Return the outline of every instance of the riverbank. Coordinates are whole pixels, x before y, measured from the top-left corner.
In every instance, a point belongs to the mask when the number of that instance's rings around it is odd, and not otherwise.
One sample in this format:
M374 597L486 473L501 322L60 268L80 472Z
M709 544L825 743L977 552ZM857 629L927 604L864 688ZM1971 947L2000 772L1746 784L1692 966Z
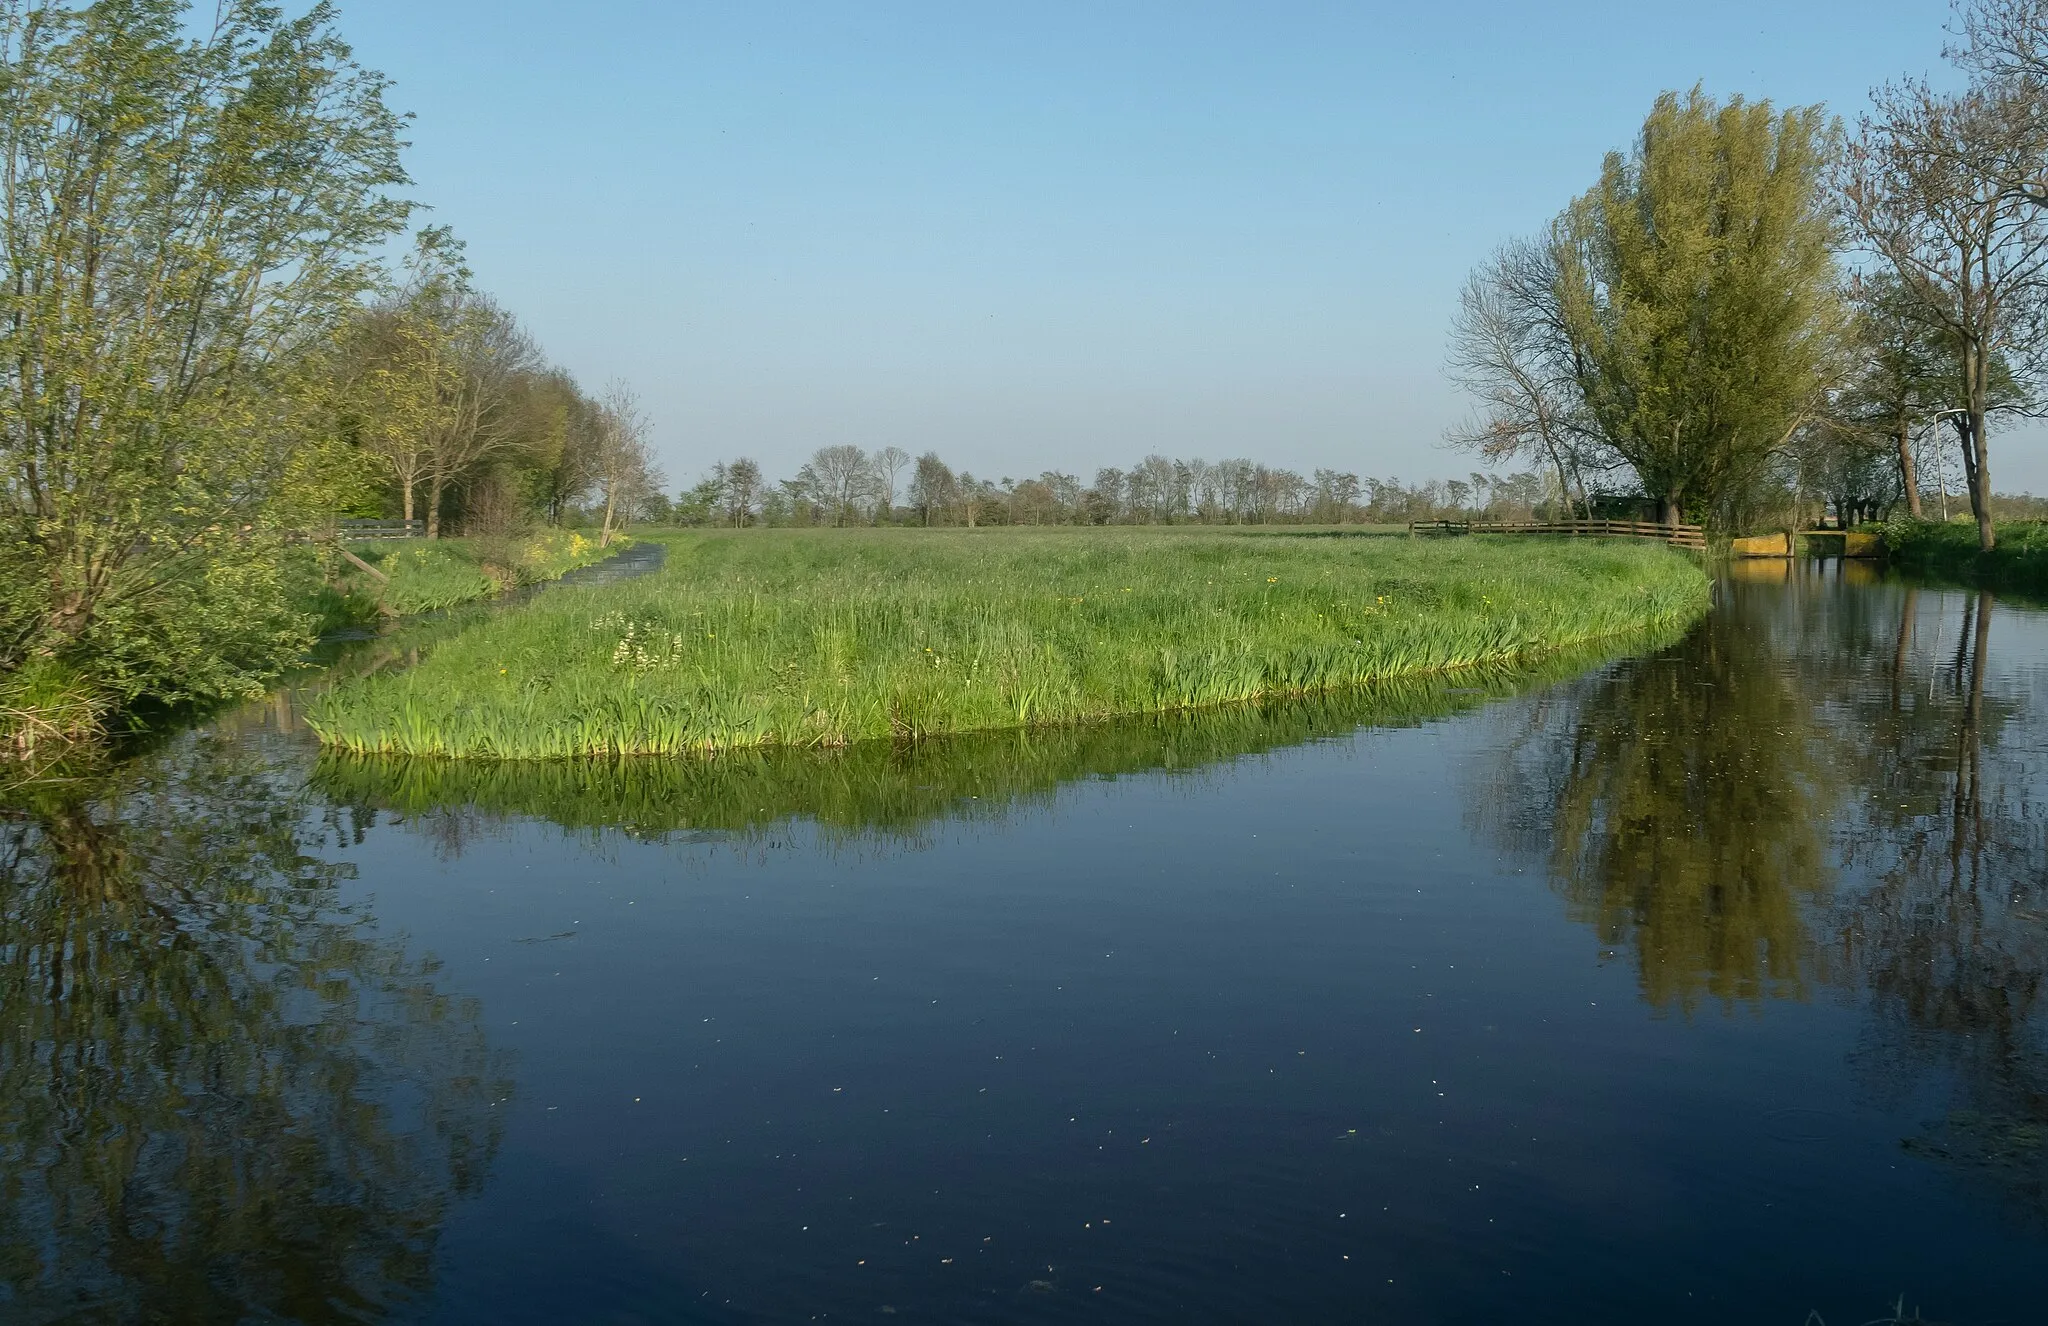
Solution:
M561 591L442 641L414 668L346 681L318 697L307 718L324 743L350 752L503 759L698 752L770 746L814 747L1099 719L1303 694L1517 659L1694 618L1707 607L1707 578L1689 558L1656 545L1476 538L1451 542L1178 530L835 531L727 531L670 536L666 568L633 583Z
M315 606L324 632L374 623L381 618L409 616L491 598L511 588L559 579L571 571L600 562L626 545L617 539L609 548L578 532L547 528L531 535L351 544L349 552L389 579L383 583L362 569L346 563L339 581L323 589Z
M0 786L31 785L58 762L84 755L110 738L131 735L166 722L174 725L222 703L261 694L262 687L304 662L321 637L379 630L392 620L488 600L516 588L545 584L612 559L632 542L616 538L608 548L579 533L549 528L527 536L354 544L348 550L387 579L344 561L337 573L330 550L300 543L284 561L278 598L258 644L234 660L243 680L209 695L202 691L166 706L124 691L118 681L64 660L42 659L0 678Z
M1989 552L1980 551L1976 526L1968 522L1896 521L1885 526L1883 533L1888 560L1896 568L1986 589L2016 592L2038 598L2048 597L2048 521L2005 521L1996 525L1996 546Z

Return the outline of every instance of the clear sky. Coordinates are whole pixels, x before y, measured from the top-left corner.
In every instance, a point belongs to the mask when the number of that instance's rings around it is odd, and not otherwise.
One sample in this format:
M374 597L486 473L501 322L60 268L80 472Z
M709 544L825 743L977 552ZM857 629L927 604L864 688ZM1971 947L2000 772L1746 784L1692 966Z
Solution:
M625 0L342 0L341 24L362 61L396 79L395 104L413 112L415 194L467 240L478 281L521 315L549 353L593 389L615 375L633 382L651 410L665 467L680 486L719 458L751 454L779 477L826 443L930 449L987 478L1130 464L1152 451L1418 479L1473 468L1437 440L1463 408L1441 373L1447 316L1466 271L1501 239L1532 230L1593 181L1605 150L1625 145L1659 91L1690 86L1858 113L1874 83L1939 70L1947 11L1941 0L1726 0L1713 4L1429 2L1396 5L1249 3L630 3ZM2048 490L2048 449L2014 436L1994 459L1999 488Z

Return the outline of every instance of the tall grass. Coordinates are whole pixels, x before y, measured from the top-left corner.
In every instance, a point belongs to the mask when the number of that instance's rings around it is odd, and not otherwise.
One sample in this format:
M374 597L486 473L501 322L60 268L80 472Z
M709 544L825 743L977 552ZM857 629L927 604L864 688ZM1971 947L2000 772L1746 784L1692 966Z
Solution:
M318 697L307 718L327 744L360 753L516 759L824 746L1193 709L1503 662L1694 617L1705 608L1707 579L1688 558L1656 546L1476 537L1453 542L1158 530L746 531L676 536L662 573L622 584L561 591L443 641L413 669L347 681Z
M597 562L617 549L600 549L595 540L569 530L547 529L526 536L449 539L426 542L385 542L354 545L350 550L388 576L388 584L380 585L355 571L344 577L342 592L402 616L434 611L494 596L510 587L556 579L578 567Z
M1536 669L1494 663L1458 673L1409 676L1315 695L1127 717L1102 722L1014 728L915 743L865 742L841 751L769 747L725 753L716 758L482 761L322 752L313 784L335 802L396 811L413 820L443 812L547 819L574 831L621 831L652 840L677 831L758 834L801 820L814 826L827 843L921 842L932 824L959 818L997 819L1049 797L1071 781L1159 771L1191 776L1241 757L1350 731L1361 724L1406 725L1452 714L1513 692L1540 677L1569 675L1608 658L1610 646L1595 644L1545 656ZM1670 633L1643 638L1646 644L1671 644Z

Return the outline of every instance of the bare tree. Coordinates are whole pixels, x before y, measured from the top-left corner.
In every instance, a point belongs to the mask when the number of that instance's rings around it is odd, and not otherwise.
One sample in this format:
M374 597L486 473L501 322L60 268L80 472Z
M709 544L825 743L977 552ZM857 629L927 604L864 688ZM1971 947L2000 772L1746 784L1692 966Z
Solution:
M2048 0L1966 0L1956 5L1961 41L1944 52L1951 60L1989 84L2002 88L2006 93L2033 102L2037 108L2048 102ZM2048 205L2048 181L2043 180L2043 161L2016 174L2008 183L2040 205Z
M608 385L600 401L595 470L603 501L599 546L606 546L650 491L660 488L665 480L653 462L649 437L650 425L635 393L625 383L616 381Z
M834 524L845 525L856 512L858 503L868 490L872 475L871 461L862 449L849 443L819 448L807 468L814 477L820 499L834 510Z
M870 458L872 491L877 504L876 516L878 523L892 518L900 473L912 462L912 457L900 447L892 445L880 449Z
M513 388L522 375L539 369L539 353L512 316L487 297L463 288L453 291L429 312L425 333L434 343L425 353L434 387L432 407L426 424L425 511L428 538L439 538L443 503L448 492L473 474L487 461L513 444L518 434Z
M1863 117L1840 171L1839 190L1860 245L1893 268L1916 313L1953 345L1957 360L1956 426L1981 549L1994 547L1986 417L1992 406L1995 367L2001 359L2023 373L2043 349L2043 294L2048 291L2048 213L2012 184L2036 171L2048 150L2048 128L2024 94L1986 84L1955 95L1938 94L1921 83L1882 89L1872 112Z
M1581 368L1558 302L1557 272L1551 245L1518 240L1501 248L1467 278L1453 322L1448 373L1475 400L1476 415L1447 431L1446 440L1497 463L1528 454L1551 469L1565 503L1587 506L1583 472L1588 454L1599 449L1579 385Z

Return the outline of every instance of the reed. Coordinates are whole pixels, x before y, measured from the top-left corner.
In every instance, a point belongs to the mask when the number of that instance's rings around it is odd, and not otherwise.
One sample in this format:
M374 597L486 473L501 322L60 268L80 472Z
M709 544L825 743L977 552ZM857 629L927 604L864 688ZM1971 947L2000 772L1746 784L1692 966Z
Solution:
M1158 772L1194 779L1241 757L1348 733L1362 725L1407 726L1462 712L1545 679L1569 676L1611 657L1612 642L1546 655L1534 669L1497 663L1457 673L1405 677L1314 695L1080 723L1016 728L911 743L865 742L841 751L773 747L734 751L707 758L482 761L322 752L313 775L314 786L337 804L396 812L412 823L429 823L436 814L545 819L572 831L627 834L654 841L673 833L768 834L800 821L814 827L820 846L921 845L938 824L960 819L1001 820L1019 808L1042 804L1074 781ZM1647 647L1671 644L1679 629L1641 639Z
M1705 610L1707 579L1688 557L1654 545L1478 536L1453 542L1180 530L716 531L674 536L663 571L635 582L562 590L438 642L414 668L346 681L319 695L307 717L324 742L349 752L502 759L707 752L768 746L823 747L1203 708L1520 660L1573 645L1686 621Z

